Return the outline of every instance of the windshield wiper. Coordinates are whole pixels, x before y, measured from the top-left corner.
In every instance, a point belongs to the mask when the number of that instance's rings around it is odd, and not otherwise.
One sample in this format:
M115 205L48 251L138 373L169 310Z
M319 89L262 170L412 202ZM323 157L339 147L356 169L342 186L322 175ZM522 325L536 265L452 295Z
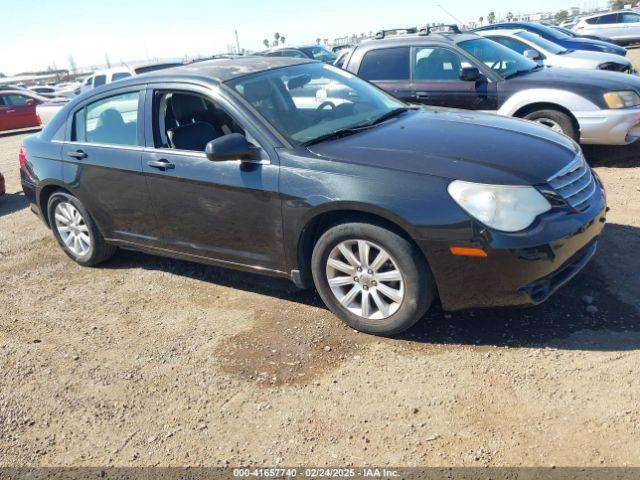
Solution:
M410 109L409 107L402 107L391 110L369 122L349 128L339 129L309 140L301 144L306 147L326 140L338 138L350 135L372 128L381 123Z

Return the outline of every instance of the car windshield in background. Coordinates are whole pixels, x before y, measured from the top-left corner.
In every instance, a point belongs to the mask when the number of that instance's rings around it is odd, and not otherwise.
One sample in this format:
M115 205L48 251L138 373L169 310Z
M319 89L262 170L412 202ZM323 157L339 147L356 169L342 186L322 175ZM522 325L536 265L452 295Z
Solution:
M314 59L329 63L333 63L336 59L336 54L333 53L322 47L318 46L312 47L305 47L301 49L304 53Z
M561 55L570 51L552 42L545 39L539 35L526 31L516 32L516 36L523 38L533 43L543 49L553 54L557 55Z
M539 30L544 32L548 35L555 39L560 40L564 40L569 39L572 37L563 32L544 24L538 24L537 27Z
M461 42L459 46L506 79L516 75L534 70L538 65L534 62L506 47L489 39L481 38Z
M366 126L397 111L406 108L406 104L394 98L368 83L351 74L331 66L319 63L310 63L301 65L277 69L243 77L226 83L241 95L270 123L285 137L294 144L302 144L322 138L335 132Z

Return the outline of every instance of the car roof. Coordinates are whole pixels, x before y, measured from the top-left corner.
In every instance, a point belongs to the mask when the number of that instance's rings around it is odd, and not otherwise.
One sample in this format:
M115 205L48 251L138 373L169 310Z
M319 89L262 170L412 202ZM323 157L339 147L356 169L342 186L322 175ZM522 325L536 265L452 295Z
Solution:
M400 46L407 46L425 43L425 44L440 43L450 45L452 42L456 44L464 41L479 38L478 34L470 32L466 33L434 33L427 35L417 35L413 34L392 36L381 39L375 39L364 41L355 47L364 47L371 50L371 47L387 45Z
M269 70L308 63L322 63L316 60L290 57L274 57L248 56L243 58L231 59L224 58L208 60L152 72L117 81L86 92L106 91L111 88L142 83L150 81L156 81L207 80L221 83L238 78Z
M640 13L634 10L626 9L623 9L619 10L602 12L590 15L583 16L580 20L582 20L599 17L601 16L620 13Z
M499 32L511 35L514 35L521 32L526 32L528 31L522 28L498 28L500 29L489 30L485 30L477 32L477 35L486 36ZM532 32L527 32L530 33Z

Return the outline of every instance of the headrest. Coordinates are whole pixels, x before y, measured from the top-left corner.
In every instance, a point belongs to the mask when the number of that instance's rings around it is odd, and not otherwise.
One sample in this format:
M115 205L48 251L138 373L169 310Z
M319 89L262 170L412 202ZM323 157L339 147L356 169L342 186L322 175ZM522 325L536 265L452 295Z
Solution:
M99 116L97 124L97 127L108 125L112 127L115 127L124 125L124 121L120 112L113 108L110 108L103 111Z
M202 97L195 95L175 93L171 97L171 109L176 120L181 123L192 120L193 118L207 110L207 106L205 101Z
M270 82L266 80L257 80L252 82L251 82L244 85L244 97L251 103L259 102L267 98L271 95L273 88Z

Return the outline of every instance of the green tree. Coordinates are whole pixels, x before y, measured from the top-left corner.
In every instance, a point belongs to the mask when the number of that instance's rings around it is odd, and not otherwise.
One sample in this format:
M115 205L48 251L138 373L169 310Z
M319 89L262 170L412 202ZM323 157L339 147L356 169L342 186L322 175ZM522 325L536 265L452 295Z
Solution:
M615 10L619 10L624 9L626 4L633 3L628 0L609 0L609 6L610 10L614 11Z
M513 21L514 17L514 14L512 12L508 12L506 16L507 21L509 22Z
M316 38L316 44L317 44L319 45L321 41L321 38Z
M491 24L495 23L495 13L492 11L488 13L487 20L488 21L490 25Z
M554 16L556 22L561 23L567 20L569 16L569 14L567 10L562 10L557 12Z
M283 45L284 45L286 40L285 37L286 36L280 36L280 41L282 44Z
M480 26L481 24L482 26L484 19L484 17L480 16L479 19Z
M277 31L275 34L274 32L274 46L278 46L280 37L280 35Z
M266 45L264 46L268 48L270 45L269 41L268 39L264 39L263 42L263 44Z

